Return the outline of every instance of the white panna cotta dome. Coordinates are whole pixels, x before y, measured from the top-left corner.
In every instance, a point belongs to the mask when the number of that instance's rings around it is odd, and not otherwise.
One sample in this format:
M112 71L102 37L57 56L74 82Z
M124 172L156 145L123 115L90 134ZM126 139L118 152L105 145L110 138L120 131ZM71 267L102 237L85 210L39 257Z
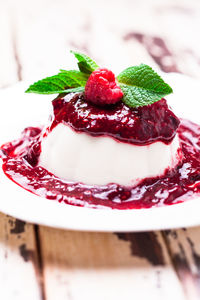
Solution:
M115 183L126 186L135 185L144 178L160 176L169 168L175 167L179 160L179 142L177 133L171 143L167 144L160 141L143 146L124 143L107 136L95 137L85 133L79 133L73 130L70 126L60 123L41 141L41 152L39 164L57 176L70 181L80 182L91 185L105 185L111 183Z

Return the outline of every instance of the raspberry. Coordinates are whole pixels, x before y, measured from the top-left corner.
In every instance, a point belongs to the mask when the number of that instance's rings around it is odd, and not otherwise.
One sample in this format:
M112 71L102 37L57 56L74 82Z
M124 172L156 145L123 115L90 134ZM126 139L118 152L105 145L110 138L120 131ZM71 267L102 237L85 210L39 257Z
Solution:
M122 90L120 88L117 84L115 80L115 76L112 71L109 70L104 68L100 68L100 69L95 70L90 76L86 84L85 89L85 97L87 101L100 105L110 104L114 104L118 102L123 96Z

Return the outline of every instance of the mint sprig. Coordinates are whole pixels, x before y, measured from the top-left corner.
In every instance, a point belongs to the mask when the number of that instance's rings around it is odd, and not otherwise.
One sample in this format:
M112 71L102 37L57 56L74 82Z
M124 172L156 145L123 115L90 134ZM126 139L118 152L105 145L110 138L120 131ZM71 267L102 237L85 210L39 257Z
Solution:
M38 81L31 85L25 92L27 93L50 94L66 93L75 92L83 92L87 81L90 75L98 66L93 60L86 55L76 52L72 51L70 52L74 54L78 61L78 66L80 71L76 70L61 70L58 74Z
M130 67L126 69L119 74L117 78L120 86L124 94L122 101L129 107L135 107L142 106L154 103L154 102L158 101L163 97L173 92L172 88L166 83L164 81L152 68L144 64L140 64L142 65Z
M173 92L172 88L150 67L144 64L127 68L118 75L117 79L123 93L122 101L129 107L133 108L148 105L160 100L160 99ZM26 93L53 94L77 92L84 92L87 81L91 73L99 67L91 58L84 54L77 52L71 51L78 61L79 70L61 70L58 74L38 81L31 85L26 91Z
M83 89L88 79L88 75L76 70L68 70L70 71L61 70L58 74L38 81L31 85L26 91L26 93L30 93L49 94L54 94L66 92L71 92L71 88L75 93L76 89L74 88L79 88L77 91L79 91L81 86Z
M74 55L78 61L78 66L80 71L87 74L90 74L99 67L91 58L84 54L76 52L71 50L70 52L74 54Z

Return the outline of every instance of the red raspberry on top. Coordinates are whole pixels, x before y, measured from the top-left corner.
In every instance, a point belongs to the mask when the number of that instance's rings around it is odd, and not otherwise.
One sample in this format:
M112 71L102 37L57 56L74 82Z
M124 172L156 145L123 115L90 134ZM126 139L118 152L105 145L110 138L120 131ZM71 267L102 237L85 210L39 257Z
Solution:
M115 76L113 72L105 68L100 68L94 71L93 71L88 80L85 87L85 97L87 101L100 105L113 104L117 103L123 97L123 93L119 86L118 85L115 80Z

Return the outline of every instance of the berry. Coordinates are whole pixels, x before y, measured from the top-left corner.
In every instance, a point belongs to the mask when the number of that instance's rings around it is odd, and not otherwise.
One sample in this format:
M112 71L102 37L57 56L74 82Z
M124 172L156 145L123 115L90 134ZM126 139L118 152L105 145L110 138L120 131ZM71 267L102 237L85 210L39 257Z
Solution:
M86 100L95 104L99 105L114 104L118 102L123 96L122 90L120 88L116 82L114 73L113 72L109 70L104 68L101 68L94 71L93 71L88 80L85 87L85 96Z

